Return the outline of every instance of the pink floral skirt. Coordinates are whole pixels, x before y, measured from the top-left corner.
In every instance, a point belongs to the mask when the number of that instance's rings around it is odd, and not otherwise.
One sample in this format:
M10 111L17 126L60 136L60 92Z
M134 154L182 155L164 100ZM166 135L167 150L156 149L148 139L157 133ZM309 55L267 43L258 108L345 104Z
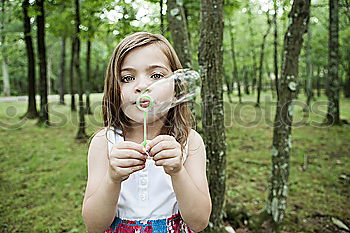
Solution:
M194 233L184 222L180 214L176 214L171 217L166 219L148 220L144 221L138 220L126 220L116 217L111 225L104 233Z

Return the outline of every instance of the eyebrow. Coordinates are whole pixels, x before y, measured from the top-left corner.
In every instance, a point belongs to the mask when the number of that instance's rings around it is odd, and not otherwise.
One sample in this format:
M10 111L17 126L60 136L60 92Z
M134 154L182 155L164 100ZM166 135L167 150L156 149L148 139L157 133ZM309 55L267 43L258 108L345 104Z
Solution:
M163 65L159 64L156 64L148 66L148 68L146 70L148 71L155 68L160 68L164 69L168 71L168 68ZM123 67L125 68L121 69L121 73L123 71L129 71L127 70L131 71L133 71L137 70L132 67Z

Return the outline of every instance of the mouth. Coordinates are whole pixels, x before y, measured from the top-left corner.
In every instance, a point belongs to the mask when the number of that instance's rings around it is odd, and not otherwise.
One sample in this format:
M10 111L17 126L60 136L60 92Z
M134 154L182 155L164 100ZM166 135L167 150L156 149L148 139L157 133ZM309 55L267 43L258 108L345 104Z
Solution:
M140 107L144 108L148 108L150 104L150 100L146 98L141 98L139 102ZM132 104L137 104L136 101Z

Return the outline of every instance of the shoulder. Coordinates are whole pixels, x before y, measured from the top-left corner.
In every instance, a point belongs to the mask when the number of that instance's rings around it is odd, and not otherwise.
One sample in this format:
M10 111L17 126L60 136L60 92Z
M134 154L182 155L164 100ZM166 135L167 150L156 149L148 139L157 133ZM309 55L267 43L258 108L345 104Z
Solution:
M95 132L91 139L88 151L88 170L89 174L95 174L95 171L99 171L101 172L105 169L108 164L108 142L107 135L108 131L107 128L102 128Z
M107 134L108 132L107 127L103 127L95 132L92 136L90 140L90 150L92 147L96 147L100 148L105 147L107 144Z
M203 149L205 152L205 145L201 135L195 130L191 128L188 138L189 156L192 155L196 154L196 152L203 152Z
M198 143L199 144L203 144L204 146L204 142L201 135L195 130L193 129L191 129L188 138L189 136L189 145Z

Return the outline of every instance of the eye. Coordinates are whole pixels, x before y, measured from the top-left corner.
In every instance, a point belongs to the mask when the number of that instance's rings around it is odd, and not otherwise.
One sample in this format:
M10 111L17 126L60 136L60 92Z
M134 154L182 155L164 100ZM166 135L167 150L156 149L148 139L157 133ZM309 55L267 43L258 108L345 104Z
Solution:
M134 80L134 77L133 77L129 75L128 75L126 76L125 76L121 78L121 82L126 83L130 82L130 81Z
M154 74L150 77L156 80L160 79L164 77L164 75L160 73L156 73Z

